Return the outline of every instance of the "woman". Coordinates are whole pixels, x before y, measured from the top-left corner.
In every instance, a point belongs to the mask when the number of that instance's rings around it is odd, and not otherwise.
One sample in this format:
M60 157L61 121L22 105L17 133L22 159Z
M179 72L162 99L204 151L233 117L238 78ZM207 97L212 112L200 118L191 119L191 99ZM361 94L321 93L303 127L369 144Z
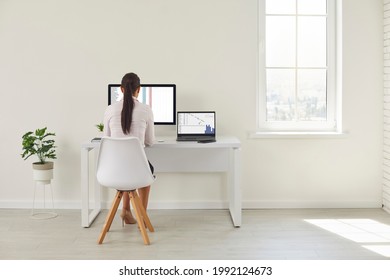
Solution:
M154 133L154 123L153 112L149 106L139 102L137 99L140 89L140 78L134 73L127 73L122 79L121 86L121 90L123 94L123 100L110 105L107 108L104 115L104 135L114 137L124 137L133 136L137 137L144 146L152 146L155 140ZM123 206L121 214L122 224L134 224L136 222L130 210L130 201L128 193L123 193ZM140 198L146 211L147 208L150 189L150 186L147 186L138 190ZM153 167L149 162L153 174Z

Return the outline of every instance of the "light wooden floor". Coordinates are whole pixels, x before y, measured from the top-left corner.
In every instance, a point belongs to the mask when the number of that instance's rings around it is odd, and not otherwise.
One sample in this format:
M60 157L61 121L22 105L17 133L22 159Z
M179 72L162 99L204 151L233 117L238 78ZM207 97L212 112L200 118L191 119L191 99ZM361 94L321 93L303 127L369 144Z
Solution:
M102 212L90 228L81 228L80 211L72 210L58 210L59 217L48 220L37 220L31 219L29 210L0 209L0 259L6 260L37 259L84 260L114 259L118 260L129 259L163 259L167 260L178 259L222 260L231 259L239 260L248 259L286 260L295 259L301 260L358 259L390 259L390 214L380 209L347 209L257 210L244 210L242 228L233 228L228 210L150 210L149 214L156 231L149 234L151 246L144 246L136 225L127 225L122 229L118 214L102 246L96 243L106 215L107 211ZM378 253L364 247L373 246L385 252Z

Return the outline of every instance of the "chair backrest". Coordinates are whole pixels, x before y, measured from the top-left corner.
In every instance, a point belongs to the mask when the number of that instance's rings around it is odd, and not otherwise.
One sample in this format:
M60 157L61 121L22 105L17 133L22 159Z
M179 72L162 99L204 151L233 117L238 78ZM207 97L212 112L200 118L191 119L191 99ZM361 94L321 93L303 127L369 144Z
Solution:
M132 190L150 185L154 181L154 177L150 170L149 164L146 157L145 152L138 138L134 137L122 138L102 137L100 145L100 149L97 164L97 180L102 186L109 187L119 190Z

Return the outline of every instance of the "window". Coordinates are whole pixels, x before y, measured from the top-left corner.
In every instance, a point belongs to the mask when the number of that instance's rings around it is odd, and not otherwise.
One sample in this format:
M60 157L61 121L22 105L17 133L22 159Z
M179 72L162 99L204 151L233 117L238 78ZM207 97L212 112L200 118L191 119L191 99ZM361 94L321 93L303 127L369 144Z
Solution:
M336 0L259 0L259 71L258 110L258 125L260 130L266 132L337 132L340 128L337 91L336 78Z

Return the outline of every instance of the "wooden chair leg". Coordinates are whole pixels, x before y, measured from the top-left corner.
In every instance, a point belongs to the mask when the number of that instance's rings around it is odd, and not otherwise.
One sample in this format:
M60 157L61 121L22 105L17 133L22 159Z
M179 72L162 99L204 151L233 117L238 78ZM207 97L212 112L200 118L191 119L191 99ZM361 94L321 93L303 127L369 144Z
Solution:
M130 200L133 206L134 211L136 215L136 217L138 221L138 225L140 229L143 240L145 245L149 245L150 243L143 220L140 208L139 200L136 199L137 193L136 195L136 191L131 191L129 192L130 198Z
M135 198L138 202L140 211L142 218L143 222L144 221L146 228L148 228L150 232L154 232L154 227L153 227L145 209L137 192L135 192L134 195Z
M116 203L118 204L115 207L115 209L112 214L107 230L107 232L110 230L112 223L118 208L120 203L123 196L123 191L117 191L116 197L115 198L113 204Z
M100 235L98 240L98 244L102 244L106 234L110 228L111 225L116 213L122 197L123 196L123 192L121 191L117 191L116 195L112 204L112 206L106 218L106 220Z

